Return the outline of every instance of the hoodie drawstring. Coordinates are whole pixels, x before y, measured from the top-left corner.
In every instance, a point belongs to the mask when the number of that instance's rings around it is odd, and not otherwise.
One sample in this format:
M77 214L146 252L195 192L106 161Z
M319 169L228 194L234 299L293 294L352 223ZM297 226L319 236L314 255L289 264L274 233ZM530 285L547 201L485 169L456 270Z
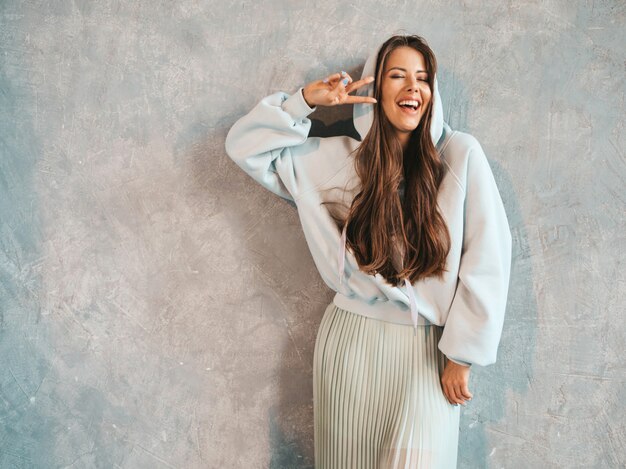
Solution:
M417 302L412 285L409 279L405 277L405 284L409 298L411 315L411 319L414 326L414 335L416 335L417 331L418 313ZM339 284L342 285L344 276L345 264L346 238L347 223L345 223L342 231L340 244L338 252L339 276Z
M414 335L416 335L417 331L418 312L417 311L417 302L412 285L409 279L405 277L405 283L407 291L409 297L411 313L411 317L414 327Z
M345 260L346 238L346 234L347 222L343 228L341 238L338 255L339 257L339 284L341 285L343 280L345 267Z

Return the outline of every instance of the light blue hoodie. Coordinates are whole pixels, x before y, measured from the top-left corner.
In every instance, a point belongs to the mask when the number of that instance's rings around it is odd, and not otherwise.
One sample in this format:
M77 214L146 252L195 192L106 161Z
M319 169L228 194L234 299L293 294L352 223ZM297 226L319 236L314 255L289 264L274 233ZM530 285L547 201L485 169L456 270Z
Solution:
M308 137L312 121L306 117L316 109L308 106L300 88L293 95L277 92L265 97L248 113L236 121L229 131L225 143L226 152L236 164L265 188L295 204L313 260L323 280L336 294L333 301L340 308L380 320L417 326L431 323L445 327L437 348L450 359L459 363L485 366L495 363L501 335L507 300L511 261L512 240L507 217L495 180L481 145L472 135L451 129L443 119L442 105L435 76L432 96L433 112L431 136L447 170L438 193L438 204L451 235L451 248L447 257L446 272L442 280L433 277L395 287L390 285L380 274L370 275L359 270L355 257L345 247L345 232L340 232L322 201L342 201L347 210L356 191L331 189L357 187L359 182L351 154L361 142L348 136ZM373 104L355 104L353 108L354 125L361 138L366 135L373 121ZM361 77L373 76L379 45L366 62ZM356 90L355 95L373 96L373 82Z

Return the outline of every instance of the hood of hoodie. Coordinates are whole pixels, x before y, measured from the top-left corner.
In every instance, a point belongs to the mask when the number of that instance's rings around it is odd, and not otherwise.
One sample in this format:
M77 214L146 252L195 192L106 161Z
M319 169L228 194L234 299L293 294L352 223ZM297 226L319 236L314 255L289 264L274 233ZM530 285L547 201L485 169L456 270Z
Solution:
M438 88L437 77L435 73L431 101L432 99L432 118L430 131L434 147L439 142L444 132L444 127L443 110ZM362 140L367 134L373 122L374 109L372 104L368 103L355 103L353 106L353 123ZM365 63L362 73L361 78L369 76L375 76L376 58L383 44L382 42L370 54ZM358 88L355 93L356 96L363 96L374 97L374 81Z

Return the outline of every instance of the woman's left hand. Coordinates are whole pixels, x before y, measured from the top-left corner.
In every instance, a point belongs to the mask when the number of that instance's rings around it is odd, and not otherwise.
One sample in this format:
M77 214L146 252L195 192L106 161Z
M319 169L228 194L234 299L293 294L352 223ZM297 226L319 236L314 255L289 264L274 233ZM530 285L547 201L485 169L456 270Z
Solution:
M461 365L450 360L446 359L446 363L443 374L441 378L444 394L450 403L454 405L459 404L466 405L466 400L470 400L473 396L468 387L470 371L470 366Z

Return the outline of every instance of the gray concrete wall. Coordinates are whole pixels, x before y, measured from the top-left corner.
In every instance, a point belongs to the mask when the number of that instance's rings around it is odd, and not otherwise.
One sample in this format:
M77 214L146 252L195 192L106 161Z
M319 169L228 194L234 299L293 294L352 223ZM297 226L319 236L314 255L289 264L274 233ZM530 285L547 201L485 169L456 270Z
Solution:
M278 90L292 92L305 83L343 69L358 77L369 49L396 31L426 36L438 56L440 88L451 127L473 133L483 145L500 186L514 236L514 259L507 317L497 364L472 370L470 385L475 397L462 411L459 468L614 468L626 465L624 328L625 280L625 4L619 1L483 2L298 2L98 1L4 1L0 4L0 467L26 468L223 468L238 467L311 468L313 463L312 355L317 326L333 294L322 282L310 257L294 207L255 184L224 155L224 138L229 127L264 96ZM347 107L313 113L317 131L352 114Z

